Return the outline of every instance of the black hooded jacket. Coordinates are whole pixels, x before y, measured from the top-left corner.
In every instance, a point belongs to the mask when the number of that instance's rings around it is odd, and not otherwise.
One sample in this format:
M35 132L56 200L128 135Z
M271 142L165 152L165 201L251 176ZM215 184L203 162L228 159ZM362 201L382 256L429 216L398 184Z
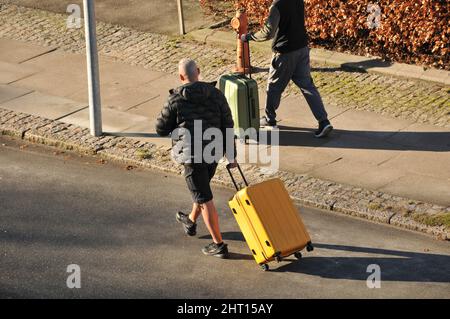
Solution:
M156 122L156 131L159 136L167 136L171 134L174 144L172 150L172 155L177 162L182 163L205 162L198 155L203 153L204 148L216 138L214 135L212 138L204 138L203 134L207 128L215 128L221 131L222 135L222 151L225 155L227 143L234 143L230 145L235 153L234 140L234 134L226 134L227 129L231 132L234 125L230 109L226 100L222 92L215 87L215 83L197 82L186 84L170 91L170 94ZM198 133L198 126L201 123L201 136L195 136L194 133ZM227 159L234 158L234 154L227 154ZM201 153L198 153L199 149L194 145L201 145ZM194 124L198 125L194 131Z

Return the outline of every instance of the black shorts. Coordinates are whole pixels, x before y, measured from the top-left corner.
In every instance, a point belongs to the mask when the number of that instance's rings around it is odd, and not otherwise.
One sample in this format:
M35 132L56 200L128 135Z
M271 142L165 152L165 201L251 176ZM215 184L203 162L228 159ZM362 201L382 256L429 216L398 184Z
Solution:
M195 203L202 204L207 202L213 199L212 190L211 192L210 182L214 175L217 167L217 163L210 164L202 163L197 163L193 164L184 164L184 176L189 190L190 190L192 198Z

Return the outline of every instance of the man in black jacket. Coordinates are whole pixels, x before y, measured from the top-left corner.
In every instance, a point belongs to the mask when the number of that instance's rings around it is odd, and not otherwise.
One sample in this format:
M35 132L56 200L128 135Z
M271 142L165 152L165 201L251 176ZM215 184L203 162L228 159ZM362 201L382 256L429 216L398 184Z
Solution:
M310 61L307 35L305 27L304 8L304 0L276 0L271 4L269 15L262 29L256 33L250 33L242 36L242 41L265 41L274 38L272 46L273 56L269 72L265 116L261 118L261 127L276 127L276 110L280 103L281 96L289 82L291 80L300 88L310 108L319 124L319 129L315 132L315 136L319 138L327 136L331 132L333 128L330 123L320 95L312 80L310 72Z
M171 134L172 139L175 143L172 148L172 158L184 166L184 175L193 199L193 208L189 215L180 212L176 214L177 221L182 223L185 233L190 236L196 236L196 220L201 214L214 242L202 249L203 254L223 258L228 258L228 247L223 242L219 226L217 210L214 205L210 182L215 173L218 162L225 154L231 166L235 166L235 151L233 128L233 121L230 109L224 95L216 88L214 83L199 82L199 75L200 71L193 60L184 59L179 62L179 76L183 85L171 91L167 101L156 123L156 131L161 136L167 136Z

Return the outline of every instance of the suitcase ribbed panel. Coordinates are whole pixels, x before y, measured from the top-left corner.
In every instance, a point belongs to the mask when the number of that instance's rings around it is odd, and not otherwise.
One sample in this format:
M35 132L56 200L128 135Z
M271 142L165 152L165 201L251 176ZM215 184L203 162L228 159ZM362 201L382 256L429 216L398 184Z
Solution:
M309 234L300 218L299 214L281 180L277 179L273 179L254 185L252 185L243 190L244 194L241 199L244 204L247 200L251 205L245 205L246 212L251 211L258 217L250 216L258 234L262 234L259 239L267 257L271 259L275 252L280 252L282 256L286 256L303 249L310 240ZM265 246L265 240L269 241L271 247Z
M300 218L299 214L281 180L277 179L272 179L256 185L250 186L247 192L255 208L259 213L261 221L265 227L270 239L273 243L275 250L281 252L281 256L288 255L299 250L303 249L310 240L309 234Z
M230 74L221 76L219 83L219 87L226 98L232 113L235 126L235 134L241 137L240 135L239 128L242 128L244 131L251 127L259 131L259 106L258 87L256 81L239 74Z
M245 208L244 203L241 203L239 197L239 192L229 201L229 205L232 210L234 216L243 234L247 244L255 259L258 264L261 264L269 261L269 257L266 254L261 244L263 241L261 238L261 234L257 234L257 230L255 227L255 220L252 220L252 216L247 213L244 208ZM257 217L256 224L259 220Z

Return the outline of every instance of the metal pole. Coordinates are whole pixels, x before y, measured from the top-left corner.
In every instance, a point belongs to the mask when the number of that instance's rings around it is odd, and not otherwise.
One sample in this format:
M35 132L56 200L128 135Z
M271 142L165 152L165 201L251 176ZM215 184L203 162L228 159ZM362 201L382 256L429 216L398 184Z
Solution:
M184 20L183 7L182 0L177 0L178 11L179 23L179 29L180 35L184 35L185 33L185 27Z
M83 0L84 6L85 31L86 45L87 70L88 80L89 105L90 123L90 133L94 136L102 136L101 100L100 98L99 73L98 58L96 34L95 9L94 0Z

